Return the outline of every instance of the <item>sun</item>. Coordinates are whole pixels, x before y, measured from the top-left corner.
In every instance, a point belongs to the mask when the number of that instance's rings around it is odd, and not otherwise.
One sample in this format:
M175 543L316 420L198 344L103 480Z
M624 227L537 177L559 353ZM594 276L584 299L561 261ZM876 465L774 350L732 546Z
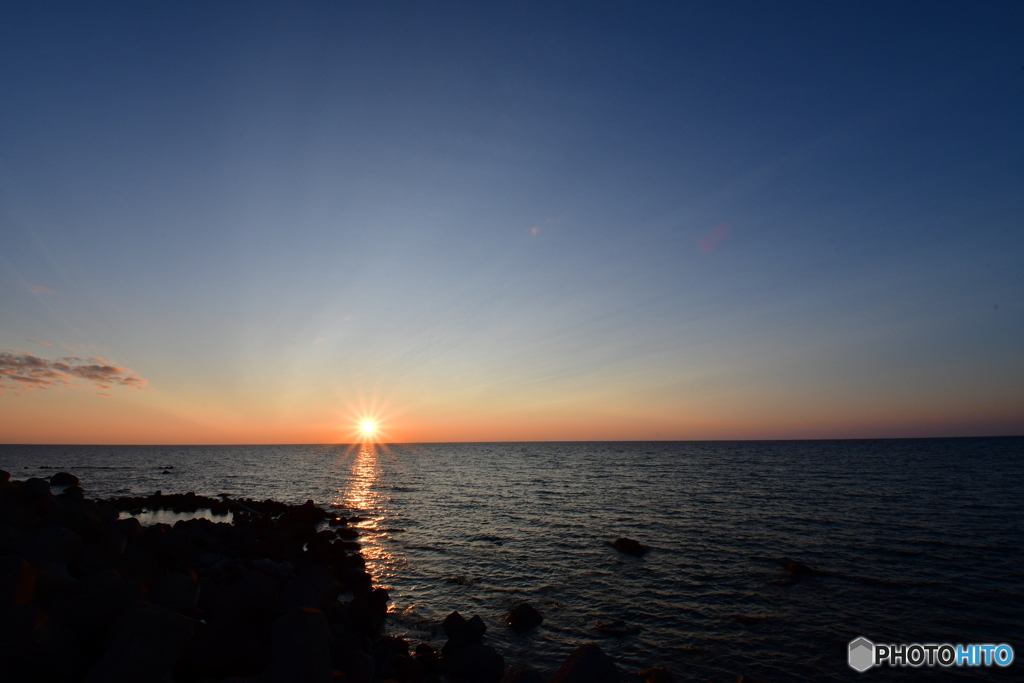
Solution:
M362 436L366 439L373 439L377 432L377 424L372 420L367 419L360 422L359 429Z

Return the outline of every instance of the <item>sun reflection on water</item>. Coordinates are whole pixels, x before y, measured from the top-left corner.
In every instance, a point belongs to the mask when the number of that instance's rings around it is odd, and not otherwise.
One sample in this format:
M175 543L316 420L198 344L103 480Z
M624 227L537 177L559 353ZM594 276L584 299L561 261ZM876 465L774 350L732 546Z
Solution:
M350 510L350 514L358 515L363 520L353 525L360 533L361 553L366 561L366 570L372 575L376 585L386 589L393 588L392 580L397 576L400 559L388 548L388 520L390 516L388 505L389 497L383 492L386 488L382 482L381 459L389 455L385 447L374 443L363 443L352 446L358 449L352 464L351 475L347 484L336 492L333 507Z

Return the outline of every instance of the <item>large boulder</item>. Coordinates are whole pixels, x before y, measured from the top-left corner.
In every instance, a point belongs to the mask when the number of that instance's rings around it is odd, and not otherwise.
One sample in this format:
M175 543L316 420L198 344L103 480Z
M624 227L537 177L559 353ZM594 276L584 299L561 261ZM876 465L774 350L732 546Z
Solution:
M70 486L79 484L79 480L75 475L65 472L58 472L50 477L50 486Z
M240 576L234 583L221 589L212 601L211 612L214 616L222 616L252 620L257 620L277 613L280 603L279 580L258 571L249 572L239 567Z
M566 660L552 679L550 683L618 683L620 676L618 669L613 660L596 645L591 643L579 646Z
M287 613L276 621L273 627L273 649L272 680L282 683L331 683L333 679L329 637L329 623L321 611L309 608L302 608Z
M51 573L67 577L67 565L76 554L82 550L84 544L80 536L64 527L56 524L48 524L38 531L24 551L25 558L34 565Z
M453 680L464 681L468 683L499 683L504 675L504 659L494 648L480 643L475 643L461 648L448 658L448 674Z
M21 487L22 492L29 500L36 500L50 495L50 483L44 479L33 477L22 482Z
M325 564L312 564L305 569L294 579L288 583L281 600L281 610L286 612L305 607L316 609L325 608L337 598L339 591L339 587L332 572Z
M0 556L0 611L20 605L29 604L32 600L36 577L36 570L20 556L14 555Z
M171 574L156 583L149 597L150 601L183 615L190 616L197 608L200 589L200 584L191 577L180 574Z
M229 678L261 675L270 665L272 660L272 644L269 630L262 624L239 619L220 618L209 620L209 626L199 629L175 668L175 679L189 681L207 677L218 680Z
M523 602L514 607L511 611L507 620L508 626L514 629L529 629L540 625L543 621L543 617L539 611L534 608L528 603Z
M448 659L456 652L470 645L479 644L486 631L486 625L478 615L467 620L455 610L443 621L442 627L449 639L442 648L442 653Z
M643 683L674 683L674 678L670 672L666 669L661 667L654 667L639 671L638 674Z
M547 679L539 673L531 669L513 669L506 674L500 683L547 683Z
M103 654L85 678L85 683L130 683L159 682L170 673L172 667L193 635L195 622L162 607L148 604L139 604L128 611L115 625Z

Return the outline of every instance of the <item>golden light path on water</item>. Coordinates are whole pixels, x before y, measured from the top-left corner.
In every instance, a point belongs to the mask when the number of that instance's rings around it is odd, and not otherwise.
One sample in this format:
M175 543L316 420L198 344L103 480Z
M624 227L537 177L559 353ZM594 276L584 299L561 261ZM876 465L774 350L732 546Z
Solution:
M388 498L383 492L386 488L382 481L380 459L388 455L384 446L372 443L363 443L355 446L358 450L352 464L351 475L348 485L336 491L333 508L346 509L362 518L362 522L352 525L361 532L358 540L361 546L361 553L366 561L366 569L372 576L377 587L392 590L394 586L393 580L398 574L398 568L403 561L387 549L388 529L386 521L388 516L387 504ZM394 600L389 605L389 611L397 611Z

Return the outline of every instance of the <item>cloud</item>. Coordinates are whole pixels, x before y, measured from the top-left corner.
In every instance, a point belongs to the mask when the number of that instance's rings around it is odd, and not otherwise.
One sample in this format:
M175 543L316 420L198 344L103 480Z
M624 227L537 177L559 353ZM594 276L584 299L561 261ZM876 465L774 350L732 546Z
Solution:
M30 291L34 294L56 294L56 292L46 287L30 283L26 283L30 286Z
M318 337L313 340L313 345L317 345L325 341L326 341L326 337Z
M533 235L537 235L539 232L539 226L534 226L529 229L530 234Z
M705 253L710 253L721 243L727 240L730 234L731 230L730 226L726 224L719 224L710 230L708 234L700 240L699 246L701 251Z
M41 340L28 339L28 341L38 344L45 347L51 347L55 345L53 344L48 342L40 341Z
M72 356L55 359L43 359L26 352L12 351L0 352L0 386L5 383L25 389L46 389L81 386L81 383L102 389L110 389L116 385L140 389L146 386L147 381L125 368L116 366L100 357L84 358Z

